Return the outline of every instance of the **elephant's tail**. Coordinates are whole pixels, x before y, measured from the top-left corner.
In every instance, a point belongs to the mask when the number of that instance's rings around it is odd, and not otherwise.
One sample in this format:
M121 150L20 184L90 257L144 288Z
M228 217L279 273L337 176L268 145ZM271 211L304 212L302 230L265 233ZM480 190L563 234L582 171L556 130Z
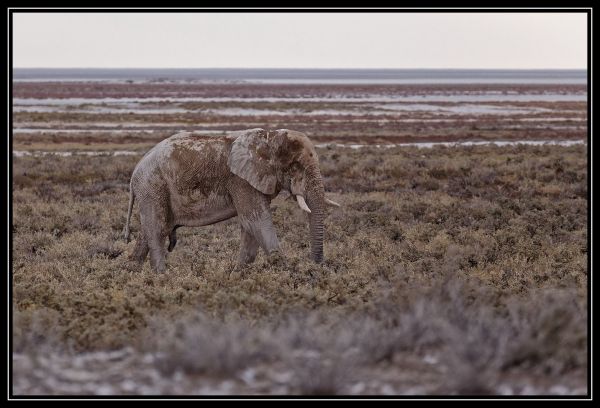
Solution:
M130 189L129 202L128 211L125 228L124 229L124 238L126 242L129 242L130 234L130 221L135 197L132 184L130 184Z

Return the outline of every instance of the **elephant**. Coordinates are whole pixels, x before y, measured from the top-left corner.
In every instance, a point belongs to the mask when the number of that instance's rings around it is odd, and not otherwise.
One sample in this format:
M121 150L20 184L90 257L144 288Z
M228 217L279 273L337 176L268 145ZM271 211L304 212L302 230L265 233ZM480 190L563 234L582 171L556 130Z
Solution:
M309 214L311 257L316 263L323 263L324 216L326 206L341 206L326 198L317 153L309 138L303 133L285 129L269 131L258 128L232 132L223 136L209 136L196 132L180 132L160 142L144 155L133 171L130 182L129 206L124 233L125 240L129 243L131 215L135 199L138 200L141 230L130 258L142 264L150 253L150 265L155 272L166 271L166 252L173 250L177 242L176 231L180 226L192 227L209 225L237 216L240 224L241 241L238 259L239 266L255 261L259 247L268 255L279 250L279 242L273 223L270 202L283 190L295 197L300 208ZM166 237L170 239L168 249L163 248Z

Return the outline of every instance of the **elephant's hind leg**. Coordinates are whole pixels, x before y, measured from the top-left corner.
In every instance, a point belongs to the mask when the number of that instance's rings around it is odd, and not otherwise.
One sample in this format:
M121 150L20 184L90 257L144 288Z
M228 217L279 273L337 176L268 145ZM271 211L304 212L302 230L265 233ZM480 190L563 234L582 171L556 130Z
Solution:
M140 210L140 215L143 233L147 240L147 244L149 248L150 259L150 263L153 270L160 273L165 272L166 268L166 250L164 246L165 239L169 234L170 230L167 225L167 213L168 209L155 203L147 203Z
M150 262L152 269L157 272L162 273L166 271L166 252L164 248L164 240L165 236L157 229L149 239L150 257Z
M148 245L147 240L142 233L138 238L133 252L129 258L139 263L143 263L148 255L149 249Z

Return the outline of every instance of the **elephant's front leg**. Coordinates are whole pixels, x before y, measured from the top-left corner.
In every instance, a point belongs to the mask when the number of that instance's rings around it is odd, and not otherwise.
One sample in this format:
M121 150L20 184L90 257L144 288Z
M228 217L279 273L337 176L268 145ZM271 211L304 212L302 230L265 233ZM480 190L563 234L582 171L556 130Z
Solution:
M261 208L260 210L247 214L238 214L242 230L243 230L242 239L242 246L250 250L250 255L253 246L259 246L269 255L273 252L279 249L279 241L272 221L272 217L269 208Z
M242 227L241 230L241 236L240 249L238 261L238 264L243 265L252 263L255 259L259 248L259 244L252 234L248 232Z
M242 239L239 259L240 263L251 263L254 259L259 245L268 255L279 249L279 243L273 222L269 204L270 200L263 194L256 190L243 180L240 181L241 186L232 193L233 200L238 216L242 231Z

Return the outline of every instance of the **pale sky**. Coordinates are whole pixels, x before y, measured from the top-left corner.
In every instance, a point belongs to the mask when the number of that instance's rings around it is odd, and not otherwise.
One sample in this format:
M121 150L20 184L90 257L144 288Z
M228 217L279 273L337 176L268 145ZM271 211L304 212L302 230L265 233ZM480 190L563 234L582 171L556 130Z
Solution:
M587 22L585 13L447 13L184 13L13 13L13 67L183 68L242 67L263 68L450 68L585 69L587 65Z

